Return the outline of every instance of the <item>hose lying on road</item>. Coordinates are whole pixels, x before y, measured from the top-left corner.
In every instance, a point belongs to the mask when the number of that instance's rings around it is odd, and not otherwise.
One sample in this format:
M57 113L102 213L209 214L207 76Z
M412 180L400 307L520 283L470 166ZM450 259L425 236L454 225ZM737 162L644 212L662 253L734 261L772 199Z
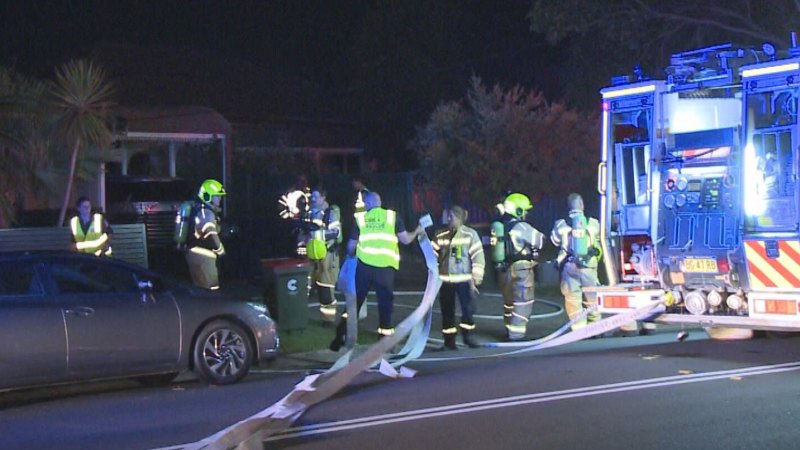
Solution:
M324 373L306 376L288 395L268 408L185 448L194 450L227 449L234 448L238 450L261 449L265 438L286 429L312 406L336 394L359 375L380 362L385 366L384 355L405 338L410 337L401 351L391 363L394 368L416 358L422 353L430 329L431 309L442 283L438 275L438 270L430 242L424 237L419 244L425 255L428 269L427 284L420 305L396 327L394 335L384 337L351 362L351 350L330 369ZM502 354L509 355L539 350L577 341L613 330L627 323L651 315L663 302L658 300L631 311L606 318L593 324L565 334L573 322L586 316L577 317L554 333L540 340L517 343L492 344L497 347L522 347ZM356 315L353 307L350 315ZM430 358L423 361L431 361L436 359ZM351 296L349 303L354 303Z
M408 336L430 311L441 284L435 258L429 239L420 239L420 246L425 254L428 267L428 276L425 292L418 308L398 325L394 334L383 338L368 348L365 353L341 368L331 369L324 373L305 377L288 395L268 408L221 431L198 442L188 445L186 449L222 449L236 448L242 450L263 448L263 438L287 428L310 407L332 396L346 386L357 376L371 367L404 338Z

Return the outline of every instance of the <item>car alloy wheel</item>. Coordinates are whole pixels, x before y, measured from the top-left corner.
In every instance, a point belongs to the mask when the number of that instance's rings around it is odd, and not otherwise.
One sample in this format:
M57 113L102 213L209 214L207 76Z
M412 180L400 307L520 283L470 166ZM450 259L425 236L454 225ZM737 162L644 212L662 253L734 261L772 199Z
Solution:
M205 381L214 384L229 384L237 382L246 375L250 368L253 357L251 343L246 334L238 325L225 321L216 321L207 325L198 336L194 349L194 361L195 369L199 377Z

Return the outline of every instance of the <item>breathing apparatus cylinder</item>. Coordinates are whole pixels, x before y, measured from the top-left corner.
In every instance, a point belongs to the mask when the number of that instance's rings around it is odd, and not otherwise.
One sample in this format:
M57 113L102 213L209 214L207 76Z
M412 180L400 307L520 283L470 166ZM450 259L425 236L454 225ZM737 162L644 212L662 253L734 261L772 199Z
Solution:
M583 213L575 212L570 215L571 226L569 246L572 254L576 257L580 258L584 258L589 254L590 240L587 230L587 218Z
M505 262L506 250L505 245L506 247L505 225L500 221L495 221L491 223L490 234L490 243L492 247L492 253L491 255L493 263L501 263Z
M193 202L187 201L183 201L180 205L176 213L175 225L173 237L174 242L176 243L179 249L183 247L186 244L188 237L191 219Z

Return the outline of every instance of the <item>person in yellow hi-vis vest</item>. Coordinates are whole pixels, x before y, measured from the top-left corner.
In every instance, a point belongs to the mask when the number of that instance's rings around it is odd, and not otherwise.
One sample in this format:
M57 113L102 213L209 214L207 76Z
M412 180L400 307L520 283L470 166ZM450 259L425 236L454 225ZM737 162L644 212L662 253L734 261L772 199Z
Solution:
M404 224L395 211L381 208L381 199L377 192L371 191L364 194L365 212L356 214L356 223L347 245L348 255L354 255L358 258L355 277L357 303L359 308L364 302L369 291L374 288L378 302L379 324L378 333L385 336L395 333L392 323L394 277L399 267L400 258L398 242L408 245L424 232L421 226L410 232L406 231ZM347 313L344 313L337 327L336 335L330 345L331 350L338 351L345 342Z
M93 254L97 256L112 256L112 248L110 244L110 237L113 231L101 213L92 213L92 205L90 200L86 197L80 197L75 204L78 212L70 221L70 225L73 241L78 251Z
M220 288L217 264L217 259L225 254L225 249L219 237L219 227L217 215L220 207L221 196L227 195L225 189L219 181L212 179L207 179L202 184L198 192L198 198L192 210L193 223L188 238L186 258L193 284L207 289L216 290Z

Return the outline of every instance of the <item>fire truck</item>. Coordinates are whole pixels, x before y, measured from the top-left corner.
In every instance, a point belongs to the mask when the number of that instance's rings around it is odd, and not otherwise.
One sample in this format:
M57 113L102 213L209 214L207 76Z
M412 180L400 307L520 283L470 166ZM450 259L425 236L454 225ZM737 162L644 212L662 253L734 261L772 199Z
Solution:
M601 90L602 104L601 160L598 169L601 236L608 286L586 290L596 294L599 311L617 314L658 299L664 300L665 308L655 321L712 327L789 331L800 331L800 187L798 180L800 149L798 114L798 97L800 86L800 48L793 47L781 58L770 43L757 50L725 44L672 55L663 80L648 80L641 76L615 77L611 86Z

